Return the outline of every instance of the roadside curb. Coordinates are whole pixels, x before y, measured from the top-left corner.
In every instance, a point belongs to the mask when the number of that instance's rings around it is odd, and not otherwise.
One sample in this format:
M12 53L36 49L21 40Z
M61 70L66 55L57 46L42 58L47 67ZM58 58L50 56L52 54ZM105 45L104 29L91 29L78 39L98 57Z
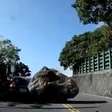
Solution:
M95 96L101 98L106 98L104 99L112 100L112 98L110 97L105 96L95 95L86 93L82 93L80 94L91 96Z

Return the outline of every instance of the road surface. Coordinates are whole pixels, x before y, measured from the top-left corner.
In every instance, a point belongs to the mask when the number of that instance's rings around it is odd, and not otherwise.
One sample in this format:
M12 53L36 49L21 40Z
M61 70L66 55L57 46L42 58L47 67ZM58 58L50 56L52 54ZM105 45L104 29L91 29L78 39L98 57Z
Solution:
M38 104L29 104L10 102L0 102L0 112L112 112L112 99L96 96L84 94L79 94L75 99L71 99L68 101L67 102L55 103Z

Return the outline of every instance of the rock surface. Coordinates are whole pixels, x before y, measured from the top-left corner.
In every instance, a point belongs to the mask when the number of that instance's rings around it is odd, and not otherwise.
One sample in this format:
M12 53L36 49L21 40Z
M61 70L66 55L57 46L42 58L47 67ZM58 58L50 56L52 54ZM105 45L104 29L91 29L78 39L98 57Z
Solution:
M28 88L32 95L33 96L38 99L38 98L44 100L59 100L57 99L63 100L61 99L66 100L68 98L72 98L76 96L78 94L79 90L78 86L77 85L73 79L68 77L54 69L50 69L46 67L43 67L40 71L36 73L32 79L30 81L28 85Z

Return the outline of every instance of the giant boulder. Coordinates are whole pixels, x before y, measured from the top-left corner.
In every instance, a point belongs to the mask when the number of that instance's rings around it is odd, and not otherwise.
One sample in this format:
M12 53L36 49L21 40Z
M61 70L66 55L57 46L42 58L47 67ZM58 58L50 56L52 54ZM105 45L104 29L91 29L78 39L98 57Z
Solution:
M28 85L28 88L32 95L32 96L36 96L34 97L42 100L58 100L58 99L62 100L62 99L64 100L68 98L72 98L76 96L78 94L79 90L79 89L76 83L73 79L68 77L54 69L50 69L46 67L43 67L40 71L36 73L30 81Z

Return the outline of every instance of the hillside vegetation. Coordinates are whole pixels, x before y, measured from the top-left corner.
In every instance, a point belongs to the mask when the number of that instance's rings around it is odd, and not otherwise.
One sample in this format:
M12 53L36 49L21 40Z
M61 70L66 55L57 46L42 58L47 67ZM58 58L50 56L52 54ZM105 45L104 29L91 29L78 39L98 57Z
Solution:
M74 35L72 39L71 40L66 42L66 43L60 54L59 60L62 67L63 66L66 70L67 68L71 68L78 66L80 64L80 60L86 58L84 57L89 57L95 55L97 53L103 51L101 50L105 50L111 47L112 47L112 39L111 41L110 36L109 27L105 25L101 27L96 29L95 31L91 32L87 32L83 34L78 35Z

